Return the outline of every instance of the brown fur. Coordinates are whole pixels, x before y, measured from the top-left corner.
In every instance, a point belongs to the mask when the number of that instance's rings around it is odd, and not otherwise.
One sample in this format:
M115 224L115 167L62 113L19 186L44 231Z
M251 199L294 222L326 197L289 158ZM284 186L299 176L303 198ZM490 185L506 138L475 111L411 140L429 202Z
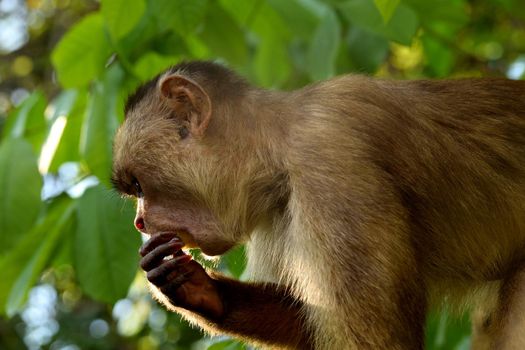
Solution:
M256 284L222 282L229 287L220 287L229 310L221 322L184 312L212 333L227 333L271 346L325 349L422 349L425 317L428 308L446 301L458 307L472 305L477 300L494 300L492 309L485 314L497 315L490 332L479 326L475 332L488 347L512 348L525 341L513 327L512 307L524 305L521 263L525 256L525 82L496 79L475 79L432 81L390 81L358 76L345 76L318 83L293 92L271 92L251 87L233 73L217 65L199 62L176 66L141 89L128 102L127 117L115 140L114 180L124 192L132 176L138 178L146 194L139 214L145 218L149 233L179 229L183 220L193 240L208 254L220 254L235 244L247 243L249 271ZM164 78L174 75L184 77L201 87L210 98L212 115L203 137L180 138L177 130L188 121L176 116L159 90Z

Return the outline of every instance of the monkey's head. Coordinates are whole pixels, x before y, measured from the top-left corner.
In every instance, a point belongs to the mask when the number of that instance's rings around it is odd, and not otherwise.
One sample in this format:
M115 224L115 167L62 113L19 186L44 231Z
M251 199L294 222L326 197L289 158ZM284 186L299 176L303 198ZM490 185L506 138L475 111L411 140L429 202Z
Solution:
M241 78L222 66L207 62L191 62L177 65L138 88L128 99L125 110L125 121L118 131L114 141L114 156L112 181L118 191L137 198L136 226L139 230L150 235L161 232L177 232L188 247L200 247L205 254L212 255L222 254L236 244L245 241L260 216L261 206L253 203L254 190L263 170L255 152L251 152L249 131L243 133L238 131L247 125L242 119L248 119L248 109L242 107L253 89Z

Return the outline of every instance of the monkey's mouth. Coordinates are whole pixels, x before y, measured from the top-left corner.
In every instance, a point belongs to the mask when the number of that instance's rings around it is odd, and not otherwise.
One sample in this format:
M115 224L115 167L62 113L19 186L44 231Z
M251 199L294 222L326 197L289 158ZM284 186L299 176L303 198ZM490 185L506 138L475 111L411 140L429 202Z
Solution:
M143 242L145 242L155 235L160 234L169 234L175 238L179 238L185 245L181 248L185 250L195 248L200 248L194 239L192 234L190 233L188 229L184 228L185 229L178 229L164 230L157 232L151 234L142 232L141 234Z

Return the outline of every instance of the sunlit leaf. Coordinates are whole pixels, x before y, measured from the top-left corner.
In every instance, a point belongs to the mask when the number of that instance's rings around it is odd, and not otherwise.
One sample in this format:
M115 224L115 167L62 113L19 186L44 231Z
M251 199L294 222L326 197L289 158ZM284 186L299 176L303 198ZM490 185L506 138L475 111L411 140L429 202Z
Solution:
M146 6L144 0L102 0L101 11L109 31L114 38L121 38L126 34L137 24L144 12Z
M3 141L0 147L0 254L7 251L31 228L35 221L42 206L40 194L42 185L42 180L37 167L37 160L35 155L32 150L31 146L27 141L20 139L8 139Z
M334 75L335 71L335 63L340 43L340 39L341 33L340 24L334 12L327 9L316 30L312 39L308 53L307 60L307 66L309 74L313 80L319 80L328 78Z
M101 73L103 69L110 52L110 48L104 30L104 22L99 12L85 17L71 28L63 37L54 50L51 55L52 61L58 75L58 79L64 87L76 87L85 85Z
M107 72L103 82L96 82L93 86L88 104L87 111L82 128L81 137L81 153L91 173L97 176L101 181L109 186L109 181L112 156L112 139L118 125L118 121L116 107L117 90L123 77L123 71L117 66L113 66Z
M111 303L125 296L128 289L137 271L139 255L138 251L141 241L140 236L133 228L133 209L131 203L125 202L114 193L110 192L103 186L97 186L86 191L79 201L77 213L78 227L75 243L75 265L79 281L84 291L97 300Z
M171 66L176 64L180 59L179 57L171 56L163 56L158 54L154 52L150 52L142 56L138 62L134 65L134 70L138 77L145 81L150 79Z
M76 89L68 89L60 92L53 100L50 104L53 110L53 113L50 119L52 121L56 120L59 116L65 115L69 113L73 107L77 98L79 91Z
M195 35L189 35L185 37L185 43L187 47L190 56L197 60L204 60L212 58L209 49L203 42L200 38Z
M63 109L58 113L56 118L65 118L66 124L61 135L58 145L52 157L50 165L48 169L49 172L57 172L60 166L64 163L69 161L76 162L80 161L80 147L79 143L81 130L85 113L87 94L84 90L77 90L78 94L74 96L75 100L69 100L68 103L75 103L67 109ZM73 98L73 96L69 94L69 98Z
M374 0L374 2L381 15L383 19L384 23L388 23L400 2L400 0Z

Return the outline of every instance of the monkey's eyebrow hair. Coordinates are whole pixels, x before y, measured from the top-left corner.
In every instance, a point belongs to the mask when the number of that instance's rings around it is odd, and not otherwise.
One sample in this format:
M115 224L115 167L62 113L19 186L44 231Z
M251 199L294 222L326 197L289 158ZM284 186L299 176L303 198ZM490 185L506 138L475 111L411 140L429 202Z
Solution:
M126 193L126 188L127 190L128 186L122 179L115 175L112 175L111 179L110 177L110 181L112 185L115 190L122 193Z

